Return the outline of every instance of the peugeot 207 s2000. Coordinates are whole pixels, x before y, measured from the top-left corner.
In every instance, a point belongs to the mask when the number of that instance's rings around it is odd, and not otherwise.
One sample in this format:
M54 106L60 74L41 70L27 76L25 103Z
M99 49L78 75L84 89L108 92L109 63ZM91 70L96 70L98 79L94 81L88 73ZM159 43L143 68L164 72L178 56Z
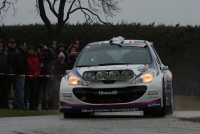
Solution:
M174 104L173 101L172 74L168 68L168 66L164 66L154 48L152 43L144 40L126 40L119 36L120 37L113 38L108 41L102 41L90 43L84 47L75 64L72 70L66 70L67 75L62 78L60 88L60 112L64 112L64 117L78 115L81 113L90 113L94 114L97 112L116 112L114 114L123 112L138 116L147 114L155 116L164 116L168 113L173 113Z

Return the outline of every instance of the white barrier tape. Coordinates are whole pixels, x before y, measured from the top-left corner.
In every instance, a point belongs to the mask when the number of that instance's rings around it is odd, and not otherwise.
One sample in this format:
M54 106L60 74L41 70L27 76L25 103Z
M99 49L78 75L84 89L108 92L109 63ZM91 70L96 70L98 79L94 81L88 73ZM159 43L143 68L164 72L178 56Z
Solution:
M12 74L0 73L0 75L7 76L23 76L34 77L34 75L24 75L16 74ZM39 75L39 77L61 77L65 75L63 75Z

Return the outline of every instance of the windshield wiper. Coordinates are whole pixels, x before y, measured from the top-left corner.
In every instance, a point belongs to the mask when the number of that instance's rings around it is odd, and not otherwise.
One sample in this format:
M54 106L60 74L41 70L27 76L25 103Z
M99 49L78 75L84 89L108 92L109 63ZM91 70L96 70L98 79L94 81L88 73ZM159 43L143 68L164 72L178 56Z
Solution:
M99 64L99 66L103 66L106 65L104 66L109 65L120 65L133 64L131 63L105 63L103 64Z

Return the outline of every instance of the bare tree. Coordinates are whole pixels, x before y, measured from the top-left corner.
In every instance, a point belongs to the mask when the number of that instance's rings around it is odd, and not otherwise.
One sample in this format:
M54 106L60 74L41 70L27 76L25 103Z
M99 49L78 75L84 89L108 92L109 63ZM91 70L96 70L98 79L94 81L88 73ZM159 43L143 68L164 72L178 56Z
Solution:
M107 18L109 17L113 17L121 10L118 6L120 0L36 0L36 9L38 13L43 21L48 31L50 39L52 40L57 38L61 35L64 24L66 24L70 18L70 16L74 13L78 11L82 12L84 16L87 23L92 23L99 22L105 24L112 24L110 23L109 23ZM11 6L12 6L14 10L14 3L18 0L3 0L3 1L0 8L0 13L2 12L6 13L7 11L10 7ZM57 19L57 23L55 25L55 29L52 23L47 16L46 12L48 7L50 10ZM100 16L100 14L104 14L105 18L106 21L103 21ZM4 17L6 16L1 16L1 20ZM49 6L45 6L46 3ZM13 2L8 2L10 1L15 1ZM14 13L16 13L15 9L14 11Z

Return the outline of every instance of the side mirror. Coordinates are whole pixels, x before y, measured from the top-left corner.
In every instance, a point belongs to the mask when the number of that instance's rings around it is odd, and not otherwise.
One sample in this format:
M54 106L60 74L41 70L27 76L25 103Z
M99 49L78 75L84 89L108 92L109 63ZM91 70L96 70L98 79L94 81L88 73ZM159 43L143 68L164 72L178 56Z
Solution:
M65 71L66 75L71 72L71 70L67 70Z
M168 70L169 69L168 66L161 66L161 70L164 71Z

